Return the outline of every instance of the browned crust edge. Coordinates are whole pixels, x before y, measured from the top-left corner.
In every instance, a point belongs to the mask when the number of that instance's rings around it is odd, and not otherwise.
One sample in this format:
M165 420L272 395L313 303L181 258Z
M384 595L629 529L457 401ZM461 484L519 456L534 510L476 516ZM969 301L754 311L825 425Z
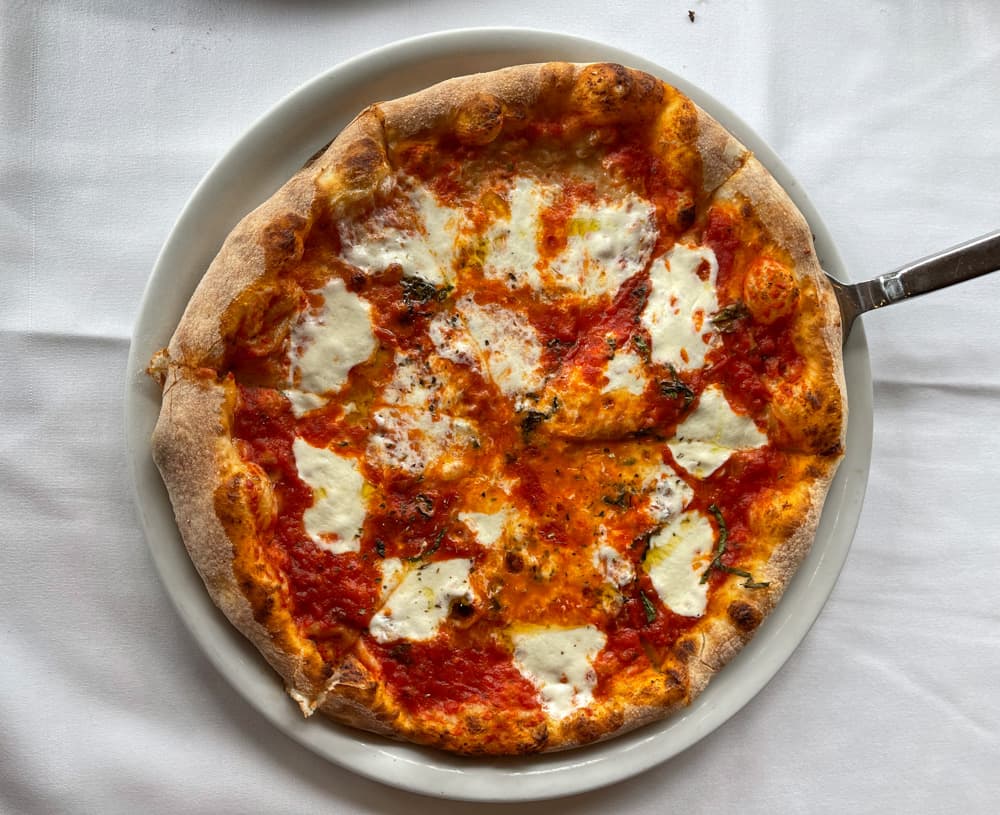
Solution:
M521 65L449 79L411 94L392 100L381 102L376 105L383 120L387 142L391 145L421 136L434 135L450 130L457 114L473 105L485 94L502 104L502 117L523 116L532 105L536 104L543 93L560 85L571 83L576 66L565 63Z
M809 487L806 495L796 507L798 517L793 533L784 539L772 552L767 562L754 569L753 576L756 581L770 583L766 590L739 589L741 578L731 576L726 594L731 598L725 614L716 616L702 632L700 650L688 665L692 701L705 689L712 677L734 658L753 637L778 604L788 585L812 547L820 520L826 495L837 468L836 461L823 473L815 477Z
M174 363L194 368L201 367L221 370L224 363L226 337L222 334L221 317L241 294L272 271L301 256L303 241L313 222L319 196L318 181L322 178L338 185L343 195L371 193L371 189L356 190L358 180L365 187L372 177L364 172L360 180L354 172L359 147L382 144L381 122L370 108L351 122L319 156L312 159L271 197L243 218L231 231L191 297L168 347L169 358Z
M740 142L714 118L699 107L695 106L697 117L697 134L696 145L701 157L702 165L702 181L703 191L709 195L715 192L741 168L752 157L747 148Z
M842 350L842 323L838 304L831 284L819 264L808 223L784 190L756 158L751 156L716 192L714 199L748 204L774 241L791 256L802 293L801 313L794 331L794 340L800 353L810 362L800 387L786 395L772 390L777 408L787 414L803 438L805 451L841 457L845 446L848 415L847 395ZM837 435L829 435L830 426L840 427Z
M218 489L227 481L227 474L242 467L229 432L230 398L226 384L217 382L210 372L196 372L173 366L167 372L163 396L163 405L152 436L153 458L167 487L183 542L213 601L231 622L259 651L284 680L289 691L297 701L312 692L314 682L308 654L292 654L277 644L270 631L255 618L253 608L240 586L234 571L237 544L232 539L218 516L215 497Z
M813 545L828 492L844 453L848 412L846 384L841 349L842 338L840 313L833 290L817 259L808 223L785 191L755 157L747 156L733 174L716 190L715 200L747 201L770 235L794 260L796 276L815 294L815 307L797 332L796 342L815 364L805 373L810 388L822 394L823 406L839 419L840 431L836 443L826 452L815 450L805 454L812 460L807 471L811 480L804 496L794 498L794 529L779 541L754 579L770 584L766 591L745 591L736 610L715 618L703 633L701 650L689 665L692 700L705 689L710 679L740 651L775 607ZM739 581L732 577L729 585L736 585Z

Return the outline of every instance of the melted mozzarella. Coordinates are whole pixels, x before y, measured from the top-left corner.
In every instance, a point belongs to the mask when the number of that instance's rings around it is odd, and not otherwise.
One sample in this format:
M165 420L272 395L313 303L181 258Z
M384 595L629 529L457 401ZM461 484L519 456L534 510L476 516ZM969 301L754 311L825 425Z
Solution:
M713 251L708 248L690 248L677 243L668 253L654 261L650 270L651 290L640 320L651 336L651 358L653 362L673 366L677 369L695 369L703 366L706 352L717 335L713 329L709 317L719 309L715 287L718 265ZM697 272L706 263L707 271L703 279Z
M403 470L418 476L430 467L441 477L454 478L463 473L468 465L464 460L467 450L479 444L476 426L471 421L451 415L449 411L461 401L462 395L438 358L396 352L392 377L380 394L371 413L372 428L367 449L369 461L377 466Z
M495 304L481 305L467 295L457 302L456 306L484 360L487 369L493 381L506 396L516 397L540 390L544 383L544 376L541 367L542 345L533 327L525 317Z
M328 449L314 447L297 436L293 443L293 452L299 476L313 491L314 503L304 512L303 519L306 532L316 545L334 554L360 551L359 539L365 516L363 493L364 481L354 460L338 456Z
M715 545L715 530L703 514L693 511L687 511L675 517L665 526L651 537L650 544L643 566L662 602L676 614L692 617L703 615L707 604L707 583L702 583L701 579L710 561L710 557Z
M302 391L297 389L286 389L283 393L289 401L291 405L292 411L296 418L300 418L307 413L320 407L326 404L326 399L316 394Z
M465 323L458 313L440 312L431 321L428 327L428 334L438 355L456 364L474 367L478 366L480 361L480 355Z
M452 604L457 601L472 603L475 597L468 579L473 561L459 558L428 563L407 573L392 592L384 605L371 619L368 630L378 642L384 643L402 639L417 641L433 638L448 615Z
M386 407L372 412L373 427L366 453L372 462L386 468L399 469L418 475L433 466L443 478L454 478L462 474L467 467L464 457L465 451L479 443L475 426L467 420L423 409Z
M510 288L527 287L536 290L541 288L542 283L538 268L539 264L538 239L541 210L551 203L553 192L528 178L519 178L508 192L509 216L494 222L485 233L485 256L482 270L486 277L501 280Z
M426 410L432 401L442 389L440 380L434 375L427 361L419 356L397 352L394 361L395 367L393 377L382 392L381 400L387 404L404 406Z
M649 512L652 520L656 523L661 523L679 514L694 497L694 492L688 484L678 477L673 469L665 464L660 464L650 475L651 486Z
M405 565L400 558L386 558L381 561L381 566L382 576L380 590L380 599L383 603L387 597L395 590L401 581L405 573Z
M614 204L584 205L578 208L567 225L569 233L565 249L549 266L556 283L589 297L615 293L624 281L644 269L651 255L658 236L654 218L655 210L651 204L631 193Z
M584 627L527 629L513 635L515 667L539 690L543 710L554 719L561 719L593 702L593 692L597 679L592 663L606 642L606 636L595 627L589 625Z
M346 382L351 368L369 358L376 346L370 318L371 307L368 303L347 289L342 279L334 278L321 291L324 302L318 314L309 314L293 328L291 336L292 351L290 357L292 374L299 376L299 391L315 394L320 394L340 389ZM309 409L311 401L293 400L293 410Z
M458 519L467 525L474 534L478 542L485 547L493 546L500 538L510 517L510 513L506 508L494 513L464 512L458 514Z
M635 575L632 563L626 559L612 546L605 544L600 544L593 553L593 564L603 574L607 581L620 588L631 582Z
M608 382L602 389L601 393L607 393L622 390L635 395L641 395L644 391L648 381L644 371L644 364L642 359L636 354L630 351L619 351L608 363L605 373Z
M735 413L718 386L709 386L702 394L697 408L677 429L675 438L667 443L677 463L690 473L700 478L706 478L722 466L735 451L761 447L767 443L767 437L748 416Z
M399 225L396 219L386 215L377 216L374 222L368 221L341 224L340 231L343 244L342 256L345 260L366 272L378 272L395 263L402 268L404 275L418 277L436 286L450 282L453 278L452 267L456 238L462 227L463 216L460 211L440 205L429 191L416 183L412 183L404 194L417 224L417 228Z

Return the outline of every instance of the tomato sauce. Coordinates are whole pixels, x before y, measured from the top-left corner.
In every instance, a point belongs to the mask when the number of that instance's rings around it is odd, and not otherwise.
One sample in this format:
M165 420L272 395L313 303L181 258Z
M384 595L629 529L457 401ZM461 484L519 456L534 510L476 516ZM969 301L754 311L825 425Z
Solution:
M540 239L539 244L540 256L543 260L550 261L565 250L573 227L573 218L582 204L595 204L597 200L596 190L593 184L570 181L563 185L555 202L540 213ZM578 227L585 231L586 223Z
M238 399L234 415L233 436L244 458L261 466L271 479L278 504L278 512L267 549L288 576L292 613L302 627L314 631L345 624L357 627L365 627L374 609L378 588L365 557L357 554L333 555L317 546L306 534L303 524L303 514L313 503L312 490L299 478L292 447L295 436L295 423L287 401L280 393L266 389L238 386Z
M730 401L741 404L751 416L763 416L772 398L769 383L780 381L795 381L803 374L805 363L793 340L790 320L784 319L769 325L763 325L742 318L734 323L734 330L721 334L722 345L707 356L706 381L720 383Z
M532 323L548 347L557 346L561 352L561 361L566 367L580 372L584 381L595 385L602 376L608 360L619 349L625 347L637 329L640 316L648 298L649 286L648 273L636 274L623 284L610 305L598 304L589 310L577 313L571 328L560 319L559 309L551 319L535 317Z
M368 638L368 646L379 662L389 685L405 708L413 712L437 708L448 714L458 712L465 703L474 702L508 715L512 710L537 711L537 690L518 671L512 663L509 651L494 644L457 644L443 634L434 639L422 642L404 642L382 645Z
M703 243L712 249L718 263L717 285L720 290L724 290L729 287L734 269L734 262L741 243L732 217L723 209L719 207L711 207L708 212L706 225L702 237Z

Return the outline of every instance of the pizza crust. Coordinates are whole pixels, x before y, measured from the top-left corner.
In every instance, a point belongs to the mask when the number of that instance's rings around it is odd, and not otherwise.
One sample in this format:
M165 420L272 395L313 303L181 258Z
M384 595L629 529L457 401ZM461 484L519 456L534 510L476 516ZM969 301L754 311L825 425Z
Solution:
M778 539L767 560L753 571L754 582L769 584L762 589L739 588L744 578L728 575L726 590L718 594L717 603L725 612L712 615L710 623L702 633L696 652L688 663L692 701L704 690L714 675L724 668L753 637L760 625L775 608L789 583L812 547L827 492L835 474L840 459L833 459L802 489L776 495L756 508L756 528Z
M249 540L255 535L258 521L248 499L247 486L262 483L239 457L231 441L230 421L233 395L231 382L218 382L210 373L173 366L167 371L161 412L152 437L152 454L163 478L176 516L182 540L214 603L243 635L251 642L285 681L286 687L306 713L321 690L325 679L323 662L310 643L301 638L289 641L292 629L282 607L275 603L262 603L273 610L268 617L253 608L247 594L279 594L276 580L260 572L257 586L242 585L235 571L248 554Z
M715 193L713 201L727 202L746 210L766 227L768 237L790 257L799 287L799 307L794 334L795 346L810 365L799 381L787 387L775 386L772 390L773 408L776 418L791 435L793 445L804 452L838 456L844 448L848 415L842 352L842 320L835 294L816 256L809 226L787 194L755 157L748 157L739 168Z

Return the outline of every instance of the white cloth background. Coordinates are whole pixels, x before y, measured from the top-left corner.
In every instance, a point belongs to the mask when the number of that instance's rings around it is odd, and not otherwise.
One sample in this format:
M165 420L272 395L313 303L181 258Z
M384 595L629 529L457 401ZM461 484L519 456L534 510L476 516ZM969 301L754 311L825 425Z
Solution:
M705 89L747 121L782 157L822 214L855 280L874 276L912 259L1000 226L1000 6L993 2L827 4L709 0L549 0L545 3L380 0L161 4L3 1L0 8L0 805L3 812L501 812L508 808L443 802L389 789L332 765L280 734L228 688L189 636L158 580L130 500L122 428L124 373L133 321L157 252L195 184L232 142L283 95L337 62L396 39L459 25L519 25L579 34L639 53ZM997 812L1000 802L1000 274L866 316L875 386L875 438L869 490L853 549L830 601L802 646L764 691L723 727L680 756L631 780L571 799L519 806L526 813L799 812Z

